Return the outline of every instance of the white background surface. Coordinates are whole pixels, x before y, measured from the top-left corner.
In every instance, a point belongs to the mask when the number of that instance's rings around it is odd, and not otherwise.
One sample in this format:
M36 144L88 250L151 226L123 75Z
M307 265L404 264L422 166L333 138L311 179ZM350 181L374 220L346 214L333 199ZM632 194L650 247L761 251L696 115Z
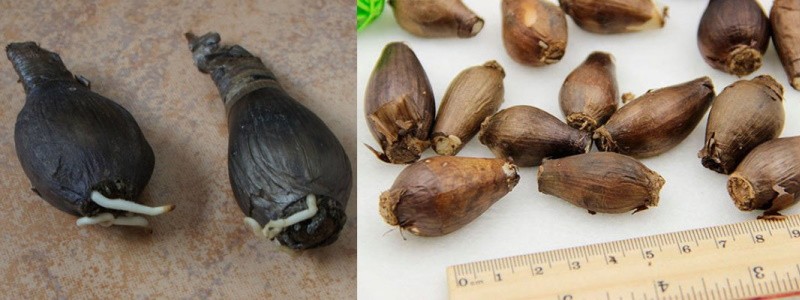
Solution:
M636 214L593 215L560 199L539 193L536 180L536 168L521 168L520 181L514 190L496 203L485 214L463 228L443 237L423 238L405 232L405 241L398 231L384 223L378 212L378 196L383 191L389 189L403 165L391 165L379 161L364 147L358 147L358 295L360 299L442 299L447 297L446 267L462 263L683 230L731 223L754 219L759 212L745 213L737 210L726 192L727 177L702 167L696 153L702 148L706 121L705 117L690 136L675 148L659 156L641 161L666 179L659 206ZM477 36L469 39L421 39L408 34L396 25L389 5L378 20L358 35L358 142L380 148L367 129L363 108L364 94L370 74L384 46L390 41L405 41L415 52L427 73L433 89L437 106L450 82L462 69L495 59L505 68L505 101L500 109L523 104L538 107L563 120L558 104L558 92L565 77L594 50L611 52L615 57L620 94L630 91L639 96L649 89L676 84L707 75L712 78L717 93L738 78L713 69L703 61L696 44L696 30L707 1L661 1L670 8L666 26L662 29L622 35L598 35L582 31L568 16L569 38L565 56L559 63L546 67L536 68L519 65L506 54L501 37L500 1L466 0L466 4L485 20L485 27ZM789 85L771 42L763 66L748 78L761 74L770 74L784 86L786 122L782 136L799 135L800 129L797 117L800 112L800 93ZM476 137L460 152L459 156L494 157ZM760 1L767 15L773 1ZM787 215L800 212L800 205L784 211ZM434 156L434 152L428 148L423 157Z

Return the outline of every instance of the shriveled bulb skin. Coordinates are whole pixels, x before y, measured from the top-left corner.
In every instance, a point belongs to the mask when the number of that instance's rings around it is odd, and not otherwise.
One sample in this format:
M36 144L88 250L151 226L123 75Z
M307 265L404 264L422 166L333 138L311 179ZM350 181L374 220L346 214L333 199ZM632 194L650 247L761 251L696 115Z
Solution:
M566 51L568 34L566 18L563 11L556 5L546 0L503 0L501 7L503 22L502 28L504 45L509 56L520 64L531 66L544 66L560 61Z
M593 138L598 149L602 151L616 152L639 158L655 156L665 152L675 147L689 135L699 123L709 108L714 96L714 88L710 78L702 77L691 81L650 91L626 104L611 116L609 120L595 131Z
M516 166L502 159L469 158L450 156L435 156L417 162L406 167L398 176L391 188L380 195L380 214L389 225L396 226L420 236L441 236L461 228L481 215L493 204L513 189L519 181Z
M697 155L701 158L702 165L721 174L730 174L747 154L754 148L765 141L778 137L783 129L785 116L783 100L783 87L768 75L763 75L750 80L740 80L727 87L713 100L706 129L704 146Z
M729 177L727 185L728 191L736 206L743 211L764 210L764 214L759 218L777 219L781 218L779 211L797 203L800 195L800 137L786 137L771 140L763 143L752 150Z
M32 42L10 43L6 48L7 57L12 63L26 94L25 104L17 117L14 135L17 156L36 193L47 202L60 210L79 217L94 217L102 214L110 221L116 217L127 215L126 211L104 207L92 200L92 192L98 192L108 198L119 198L131 203L137 200L150 178L154 167L154 154L133 116L119 104L90 90L89 81L68 71L58 54L44 49ZM171 210L170 206L163 208L162 213Z
M665 20L667 13L667 7L660 8L651 0L559 0L561 7L567 15L570 15L577 25L583 29L590 32L604 34L612 34L632 32L662 28L665 24Z
M435 152L441 155L455 155L478 133L481 124L485 118L495 113L503 101L504 93L503 79L505 75L503 68L495 61L490 61L482 65L469 68L459 73L450 85L441 102L433 130L433 141L432 146Z
M398 41L387 44L373 70L367 86L365 97L365 111L368 127L373 136L380 143L383 153L370 148L377 157L383 161L396 164L406 164L411 163L419 159L421 153L430 146L430 135L434 120L435 108L433 93L426 74L415 54L407 45Z
M316 209L311 217L282 229L275 237L283 246L298 250L315 248L329 245L336 240L346 221L345 211L352 183L352 173L349 160L338 140L321 119L286 93L270 70L256 57L240 46L221 45L219 34L211 32L199 37L188 32L187 37L196 65L201 72L210 74L218 88L227 112L229 133L228 158L228 170L233 192L239 206L246 216L255 220L261 226L265 226L271 221L284 220L309 209L308 196L315 200Z
M417 36L429 38L450 37L468 38L476 35L480 32L484 25L484 20L478 16L471 10L460 0L389 0L388 2L393 8L395 19L400 26L407 31Z
M660 190L665 182L661 176L648 168L635 159L621 154L606 152L594 152L557 159L545 160L538 170L537 179L540 192L558 197L586 210L593 214L597 212L606 213L622 213L632 211L636 212L658 205Z
M710 0L699 24L697 38L699 49L705 61L714 68L740 77L748 75L759 69L762 64L762 57L767 48L771 34L769 20L760 5L754 0Z
M540 109L530 106L521 105L504 109L489 117L482 123L479 138L480 142L490 148L497 158L506 159L511 158L516 165L523 167L537 166L546 158L555 158L584 153L589 151L592 141L591 134L568 126L559 119Z
M790 83L794 89L800 90L800 25L800 0L775 0L770 11L770 22L773 36L772 40L787 75Z
M586 60L568 75L561 88L559 95L559 103L569 125L574 128L591 132L596 128L604 124L616 110L619 93L615 73L615 68L613 57L609 53L601 52L592 52Z

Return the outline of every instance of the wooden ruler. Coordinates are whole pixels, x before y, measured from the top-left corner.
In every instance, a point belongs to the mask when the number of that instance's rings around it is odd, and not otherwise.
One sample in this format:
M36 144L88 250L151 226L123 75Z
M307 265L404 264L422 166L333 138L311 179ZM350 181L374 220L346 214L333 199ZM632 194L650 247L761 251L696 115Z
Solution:
M749 298L771 295L800 298L800 215L793 215L782 221L753 220L741 223L631 239L525 255L482 261L453 266L447 269L450 299L540 299L563 300L586 299L719 299Z

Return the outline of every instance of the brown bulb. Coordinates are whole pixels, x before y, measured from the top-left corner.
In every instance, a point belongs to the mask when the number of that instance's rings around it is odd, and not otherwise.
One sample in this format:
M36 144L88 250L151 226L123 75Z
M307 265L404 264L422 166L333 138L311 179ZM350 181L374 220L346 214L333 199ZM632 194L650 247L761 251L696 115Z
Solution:
M698 124L709 108L714 95L713 85L709 77L702 77L692 81L659 89L652 90L626 104L611 116L609 120L595 131L594 137L598 150L616 152L636 157L648 157L660 154L676 146L687 137Z
M570 127L559 119L540 109L530 106L515 106L502 110L487 119L482 123L479 138L480 142L490 148L497 158L507 159L511 158L515 164L522 167L539 166L544 158L555 158L584 153L588 152L591 146L591 134L586 132Z
M567 120L567 124L574 128L591 132L600 125L604 124L617 108L617 99L619 95L615 74L615 67L613 58L609 53L601 52L592 52L585 61L567 76L561 88L559 96L560 106Z
M568 33L566 19L564 13L557 5L545 0L502 0L503 30L504 43L507 53L518 63L531 66L542 66L552 64L560 61L566 51Z
M462 149L464 145L478 133L482 121L487 117L495 113L503 101L504 90L503 83L505 73L502 67L495 61L489 61L483 65L469 68L459 73L450 85L441 102L433 130L433 140L432 147L439 155L455 155Z
M365 97L365 111L368 127L373 135L380 144L383 154L368 146L378 158L386 162L398 164L412 163L417 160L422 152L430 146L430 134L433 123L435 111L434 97L426 74L415 54L406 44L398 42L392 42L385 47L373 71L368 84Z
M494 203L513 189L519 181L516 166L501 159L469 158L449 156L436 156L411 164L401 172L390 190L383 192L380 196L380 214L388 224L399 227L419 236L441 236L457 230L475 219L483 213Z
M720 173L730 174L747 154L754 148L765 141L778 137L782 130L784 123L783 87L768 75L763 75L750 80L740 80L727 87L713 100L706 130L704 147L699 153L703 166Z
M728 191L736 206L742 211L765 210L761 218L781 218L779 211L789 207L798 202L798 192L800 192L800 136L774 139L763 143L752 150L730 176L727 185Z
M479 33L483 27L484 21L471 10L463 4L461 0L389 0L388 2L393 8L395 19L401 28L417 36L430 38L443 37L454 37L467 38L472 37Z
M538 187L540 192L558 197L582 208L586 209L592 214L597 212L606 213L622 213L634 210L634 213L658 205L660 189L665 182L661 176L648 168L635 159L621 154L605 152L594 152L557 159L545 160L538 170Z
M774 0L770 15L770 20L772 31L773 43L780 58L790 83L794 89L800 90L800 25L800 0Z
M754 0L710 0L708 5L700 21L697 36L699 49L705 61L714 68L740 77L750 74L759 69L762 64L762 57L767 48L770 37L770 26L767 17L759 4Z
M604 34L610 34L641 31L645 30L662 28L665 23L665 19L667 12L667 8L660 9L652 0L559 0L560 4L565 13L571 16L577 25L583 29L590 32Z

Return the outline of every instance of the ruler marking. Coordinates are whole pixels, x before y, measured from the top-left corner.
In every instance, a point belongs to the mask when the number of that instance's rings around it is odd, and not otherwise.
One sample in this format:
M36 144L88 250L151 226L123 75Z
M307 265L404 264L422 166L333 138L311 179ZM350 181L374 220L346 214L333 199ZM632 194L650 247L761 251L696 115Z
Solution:
M755 222L748 222L747 224L749 225L751 229L755 229L752 231L756 231L760 232L764 231L762 224L763 223Z
M718 296L720 294L719 291L720 289L718 283L715 282L715 290L712 290L712 299L716 300L719 297L720 297L721 300L721 296Z
M739 234L748 233L752 232L754 230L748 229L751 228L746 225L750 223L742 223L738 225L739 229Z
M795 289L800 289L800 283L799 283L797 278L791 278L790 276L790 284L793 283L794 283Z
M722 292L725 297L721 298L724 299L733 298L733 293L731 290L731 281L728 279L726 277L726 280L728 280L728 288L727 290L723 288L722 291ZM728 294L729 293L731 294Z
M683 287L679 285L679 287L678 285L681 300L684 300L684 293L682 288Z
M552 254L548 252L544 253L542 253L541 257L544 263L545 262L548 264L549 268L552 268Z
M742 295L752 295L754 290L755 290L755 287L753 287L753 291L751 291L751 287L749 286L744 285L744 284L741 279L739 279L739 283L742 290ZM747 289L745 294L745 288Z
M794 286L794 289L800 289L800 285L798 285L796 280L793 281L791 276L789 272L787 272L787 280L789 281L789 285L792 286Z
M747 271L751 280L753 286L754 291L756 286L755 282L753 272L749 266ZM749 291L749 286L748 289Z
M704 295L705 293L705 299L710 299L709 296L708 289L706 283L705 278L701 278L701 281L703 285Z
M777 290L775 284L776 282L780 283L780 280L779 280L776 272L773 272L774 276L776 280L775 282L770 282L770 286L772 289L772 293L775 293L779 291L780 290L780 286L778 284Z
M770 236L774 236L773 235L772 231L769 225L768 224L765 226Z
M750 232L751 234L757 232L762 231L758 229L758 223L748 222L742 224L744 228L743 230L746 232Z
M653 286L655 294L656 299L658 299L658 289L657 282L655 281L653 281Z
M622 250L620 251L623 257L626 257L626 251Z
M692 299L697 299L698 296L697 296L694 286L691 286L692 295L691 293Z
M800 264L796 264L796 267L798 272L798 276L800 276Z
M730 292L730 296L733 296L733 293L737 291L736 290L732 288L729 277L728 279L727 277L726 279L728 287L728 289L726 293L726 298L733 298L727 296L727 293ZM738 296L738 291L737 293L737 298Z

